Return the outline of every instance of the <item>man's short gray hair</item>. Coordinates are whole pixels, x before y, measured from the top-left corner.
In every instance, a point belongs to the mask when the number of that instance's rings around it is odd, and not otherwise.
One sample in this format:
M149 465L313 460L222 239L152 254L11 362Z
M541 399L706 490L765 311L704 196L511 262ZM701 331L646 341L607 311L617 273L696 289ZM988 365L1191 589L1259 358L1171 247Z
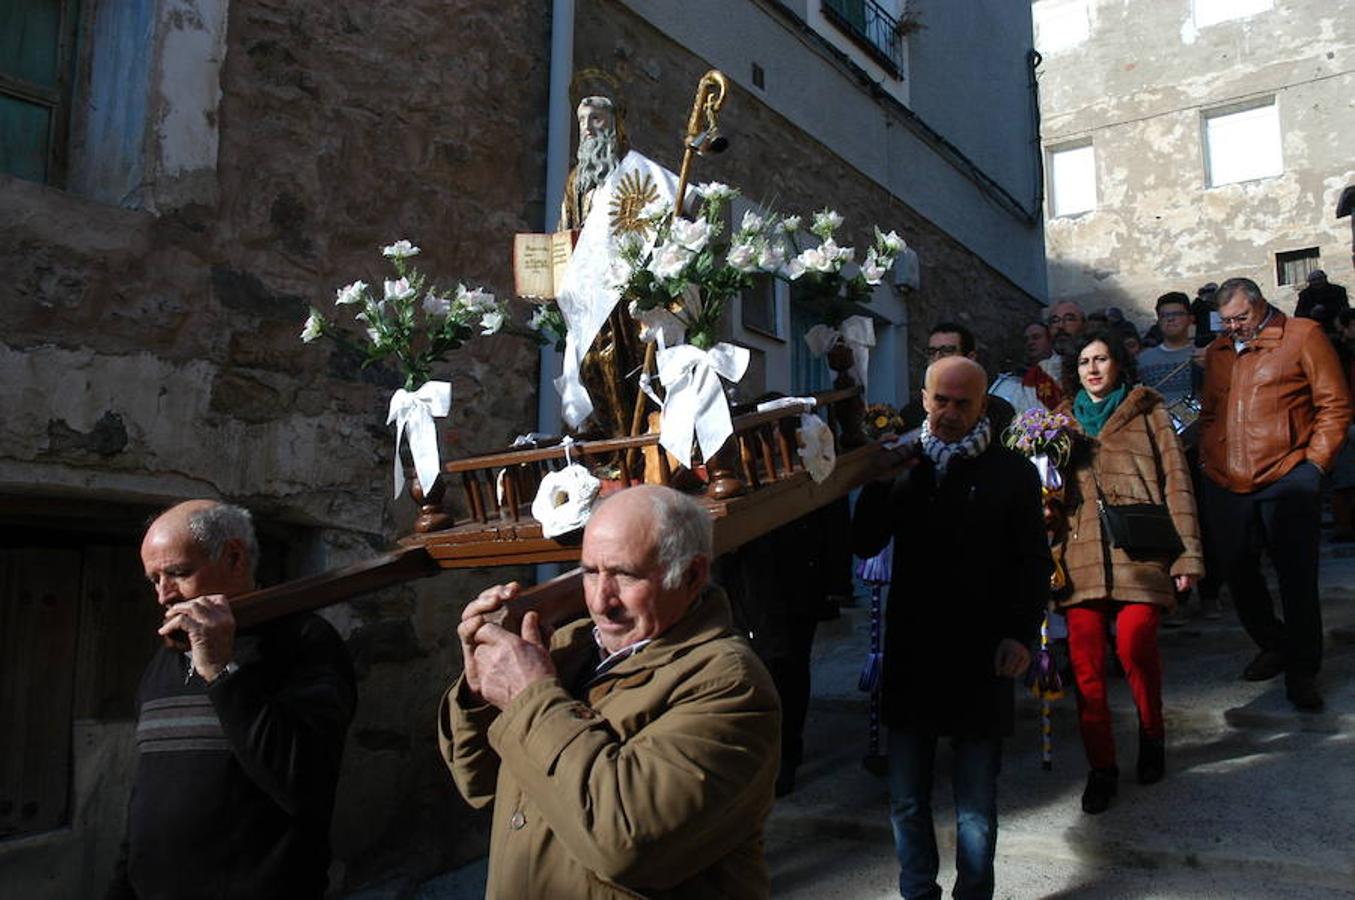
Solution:
M654 513L653 530L657 558L663 569L662 583L664 588L671 590L679 587L694 558L702 554L709 559L713 556L713 523L709 512L694 499L676 490L667 489L650 493Z
M250 512L242 507L226 504L215 504L188 515L187 526L194 540L213 562L221 559L227 541L233 539L241 541L247 554L251 576L256 572L259 556L257 539Z
M1252 280L1244 277L1234 277L1227 280L1220 285L1215 295L1217 304L1220 307L1230 302L1234 295L1240 293L1245 297L1249 305L1255 307L1263 305L1267 302L1258 284Z

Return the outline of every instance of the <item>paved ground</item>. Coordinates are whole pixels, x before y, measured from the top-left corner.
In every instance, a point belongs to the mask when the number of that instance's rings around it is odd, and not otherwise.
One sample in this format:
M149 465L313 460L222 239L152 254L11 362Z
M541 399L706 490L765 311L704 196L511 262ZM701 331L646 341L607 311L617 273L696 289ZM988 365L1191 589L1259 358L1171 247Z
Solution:
M1037 705L1024 697L1017 735L1008 743L1000 785L1000 831L997 868L998 896L1016 898L1329 898L1355 896L1355 559L1327 554L1323 561L1322 583L1328 640L1323 685L1328 709L1320 714L1299 714L1284 699L1282 678L1257 685L1237 677L1254 650L1228 609L1217 623L1200 620L1160 632L1166 670L1168 777L1156 786L1140 787L1132 779L1137 725L1124 681L1112 684L1123 775L1120 794L1110 811L1094 818L1081 813L1079 799L1086 771L1076 730L1072 696L1054 705L1054 770L1040 769ZM854 687L868 637L865 605L822 627L815 655L815 683L805 761L794 793L778 802L767 828L767 854L777 898L871 900L898 896L884 782L861 768L867 740L866 703ZM483 861L423 885L417 896L431 900L459 900L483 895ZM939 759L937 818L943 850L942 886L953 885L953 814L947 796L948 767L944 751Z

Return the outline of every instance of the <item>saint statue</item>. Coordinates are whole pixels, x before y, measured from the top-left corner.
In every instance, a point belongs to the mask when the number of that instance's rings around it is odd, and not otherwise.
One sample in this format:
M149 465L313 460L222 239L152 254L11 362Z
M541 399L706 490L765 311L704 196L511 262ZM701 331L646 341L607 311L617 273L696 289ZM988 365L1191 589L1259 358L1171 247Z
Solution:
M582 98L576 109L579 137L576 164L567 177L561 209L560 229L580 229L590 210L593 193L619 164L628 149L624 131L620 128L614 104L609 97L597 95Z

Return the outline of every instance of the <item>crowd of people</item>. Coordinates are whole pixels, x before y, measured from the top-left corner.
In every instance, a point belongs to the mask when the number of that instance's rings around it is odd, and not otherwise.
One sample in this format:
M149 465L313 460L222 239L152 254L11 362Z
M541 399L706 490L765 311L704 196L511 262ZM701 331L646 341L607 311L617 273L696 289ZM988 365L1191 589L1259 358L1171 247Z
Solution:
M1329 478L1338 522L1350 536L1350 486L1338 479L1350 423L1355 324L1342 291L1316 277L1293 317L1268 302L1254 281L1234 277L1191 298L1174 291L1157 299L1155 327L1140 338L1113 309L1100 316L1063 301L1025 329L1026 368L989 382L970 331L955 321L933 327L919 408L920 442L891 448L849 515L845 504L828 508L715 565L710 515L686 494L649 485L618 492L597 506L582 535L581 562L587 616L552 633L530 612L507 628L498 613L520 590L514 583L488 588L466 606L458 632L465 669L445 693L436 719L441 753L457 787L472 806L492 806L488 897L769 896L761 834L775 796L793 790L809 687L808 652L825 594L844 592L848 551L867 559L893 543L893 580L886 612L882 687L891 818L903 897L940 897L939 860L931 804L939 745L949 745L957 822L955 897L992 897L1002 739L1013 731L1015 681L1026 673L1041 620L1051 608L1063 616L1088 772L1080 806L1092 816L1112 807L1120 775L1105 682L1109 655L1119 657L1139 717L1136 780L1151 785L1169 774L1158 627L1187 596L1226 584L1240 622L1257 646L1241 677L1262 681L1284 675L1287 699L1300 711L1321 710L1322 625L1317 582L1320 495ZM237 631L227 598L253 589L257 546L247 511L211 501L194 501L169 509L147 529L140 556L179 649L161 649L147 670L138 699L137 764L126 844L110 896L192 896L203 883L219 896L323 896L329 859L328 832L344 739L357 700L353 670L342 641L322 619L308 613ZM1013 414L1034 407L1065 415L1071 438L1057 528L1037 469L1000 439ZM1111 515L1116 509L1153 519L1150 542ZM1279 577L1279 617L1256 550L1263 547ZM1197 430L1182 445L1183 403L1198 412Z

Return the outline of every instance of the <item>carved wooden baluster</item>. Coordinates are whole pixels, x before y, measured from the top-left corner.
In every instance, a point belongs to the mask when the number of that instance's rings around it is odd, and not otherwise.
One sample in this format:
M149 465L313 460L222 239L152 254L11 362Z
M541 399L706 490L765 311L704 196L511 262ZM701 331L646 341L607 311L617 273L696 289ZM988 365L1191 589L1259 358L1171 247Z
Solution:
M757 437L763 464L768 482L779 480L781 476L776 467L772 444L772 426L768 425L759 426Z
M752 437L751 433L746 432L737 434L739 453L745 479L751 488L756 489L760 487L760 483L757 471L757 462L750 444Z
M782 462L785 468L786 475L792 474L795 470L795 462L796 456L792 451L791 441L788 437L785 429L781 427L782 423L778 421L775 426L775 434Z
M508 518L516 524L520 518L519 466L511 465L504 468L505 503L507 508Z
M633 479L629 462L630 451L618 453L619 468L622 487L627 488L632 485Z
M463 485L471 515L475 520L482 523L486 522L478 483L471 471L462 472Z
M498 484L492 467L477 471L477 475L482 471L487 488L487 514L496 520L503 518L499 497Z
M668 452L660 445L656 445L657 449L657 453L658 465L662 484L666 486L670 486L672 479L672 470L668 458Z

